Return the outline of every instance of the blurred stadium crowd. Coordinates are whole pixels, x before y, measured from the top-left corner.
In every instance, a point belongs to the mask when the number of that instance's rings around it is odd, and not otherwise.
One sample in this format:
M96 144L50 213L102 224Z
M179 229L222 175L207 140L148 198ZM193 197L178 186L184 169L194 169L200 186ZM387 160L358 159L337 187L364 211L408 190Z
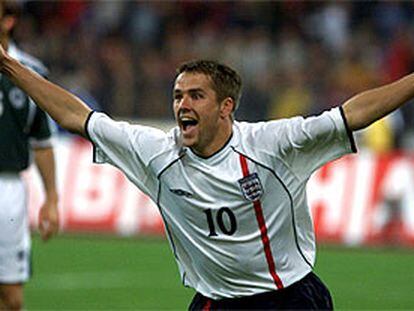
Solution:
M396 79L414 70L414 2L375 1L353 2L252 2L134 1L29 1L23 3L24 9L15 36L20 46L42 59L50 69L52 79L77 94L91 105L112 115L132 119L144 118L171 120L171 91L175 67L184 61L195 58L217 59L230 64L240 71L244 80L243 99L237 115L238 119L252 121L298 115L309 115L339 104L358 92ZM377 151L386 151L393 148L414 148L414 105L406 105L403 109L382 122L376 124L360 138L366 145Z

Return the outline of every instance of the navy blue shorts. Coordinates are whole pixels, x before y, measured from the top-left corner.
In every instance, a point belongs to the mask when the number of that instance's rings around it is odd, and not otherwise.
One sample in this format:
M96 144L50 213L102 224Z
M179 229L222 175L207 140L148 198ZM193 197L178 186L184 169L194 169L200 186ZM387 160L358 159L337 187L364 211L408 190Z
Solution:
M293 310L333 310L333 302L329 291L320 279L312 272L299 281L281 290L267 292L251 296L230 299L214 300L205 297L198 293L194 297L189 307L189 310L201 310L205 311L210 310Z

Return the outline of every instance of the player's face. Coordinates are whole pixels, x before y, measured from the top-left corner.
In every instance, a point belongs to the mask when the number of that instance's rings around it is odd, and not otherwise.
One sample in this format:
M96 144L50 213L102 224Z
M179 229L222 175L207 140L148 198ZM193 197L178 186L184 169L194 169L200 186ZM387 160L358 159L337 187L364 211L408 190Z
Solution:
M9 34L14 26L16 21L15 17L11 15L4 15L4 8L2 4L0 2L0 39L1 39L6 36L9 36Z
M173 107L176 120L181 131L184 146L191 147L193 151L202 156L209 156L221 148L226 142L231 133L231 109L225 99L222 103L217 102L216 92L211 87L211 80L207 75L199 73L188 73L184 72L177 77L174 88L174 102Z

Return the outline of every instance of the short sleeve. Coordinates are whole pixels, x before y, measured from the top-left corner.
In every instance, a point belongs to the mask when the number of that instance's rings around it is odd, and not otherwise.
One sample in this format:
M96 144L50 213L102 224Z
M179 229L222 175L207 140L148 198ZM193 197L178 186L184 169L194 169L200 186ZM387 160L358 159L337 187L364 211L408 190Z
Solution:
M95 163L108 163L120 169L137 187L150 196L154 194L154 183L156 179L155 174L151 169L149 165L153 157L163 149L166 144L166 134L162 131L151 127L136 125L132 125L127 122L120 122L114 120L102 113L92 112L89 116L86 122L85 127L88 138L94 144L94 157L93 159Z
M33 121L29 130L30 144L33 148L46 148L52 146L51 137L52 136L51 125L48 117L45 112L40 109L36 106Z
M324 112L320 115L306 118L301 117L297 117L278 122L279 121L270 122L266 127L266 135L270 141L277 145L278 155L297 177L304 180L310 177L313 172L328 162L350 153L356 152L356 149L352 133L348 128L341 106ZM267 148L275 148L274 145Z

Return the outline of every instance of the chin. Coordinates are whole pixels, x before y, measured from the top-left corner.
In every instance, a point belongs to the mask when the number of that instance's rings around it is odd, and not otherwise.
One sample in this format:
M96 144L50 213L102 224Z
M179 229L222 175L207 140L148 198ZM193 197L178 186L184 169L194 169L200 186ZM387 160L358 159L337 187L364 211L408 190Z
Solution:
M197 144L196 143L193 139L187 139L183 138L182 141L183 146L188 147L193 147Z

